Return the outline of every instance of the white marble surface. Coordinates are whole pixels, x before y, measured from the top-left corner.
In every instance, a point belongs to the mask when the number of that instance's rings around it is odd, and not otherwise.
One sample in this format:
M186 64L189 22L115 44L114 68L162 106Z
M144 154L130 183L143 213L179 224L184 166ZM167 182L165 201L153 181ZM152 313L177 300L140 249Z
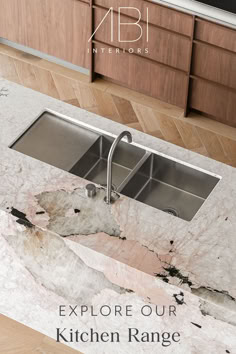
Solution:
M157 279L107 258L78 244L70 242L51 232L35 227L26 227L16 222L15 218L4 212L0 211L0 255L1 259L0 276L0 309L3 314L13 318L51 337L56 339L56 328L67 329L64 334L68 339L69 328L81 332L89 332L90 327L99 333L112 331L120 333L120 342L95 343L64 343L85 353L164 353L183 354L234 353L236 346L235 340L236 334L236 328L222 321L217 321L211 316L206 315L203 310L204 302L197 297L187 292L181 292L174 286L166 287ZM129 328L136 328L141 332L180 332L180 341L164 348L160 343L152 342L137 343L135 340L128 344L127 333ZM175 315L169 317L169 312L160 317L155 314L156 308L160 315L163 305L167 309L171 308L175 311ZM82 316L79 311L82 304L93 308L93 313L98 314L97 317L91 316L90 310ZM111 315L108 317L100 315L100 308L105 305L111 308ZM60 305L65 306L67 317L58 317ZM121 306L123 316L114 316L114 310L116 306ZM70 311L69 306L79 306L76 310L77 316L69 316ZM131 306L130 316L124 316L126 306ZM146 307L153 312L147 317L140 313L148 313L142 307ZM181 305L176 305L175 296L181 301Z
M187 13L194 14L203 18L204 18L223 24L233 28L236 28L236 15L232 13L223 10L194 0L151 0L154 2L169 6L183 11Z
M0 80L0 91L2 87L6 95L0 97L0 182L0 208L8 214L1 214L1 241L12 257L18 260L12 263L11 276L14 280L10 286L10 291L5 285L8 274L6 265L4 266L1 281L4 293L1 297L0 308L2 312L40 330L44 327L43 318L47 312L42 312L40 326L36 328L36 322L29 313L25 314L21 304L25 292L17 285L20 298L16 310L11 307L11 286L15 286L14 268L27 270L41 285L45 283L52 297L52 302L56 301L52 292L70 301L73 289L65 282L61 284L45 275L50 273L50 268L40 267L41 257L51 257L51 251L39 255L35 254L39 248L35 238L35 229L13 224L11 213L13 207L25 215L33 225L40 227L45 236L50 230L55 236L55 244L47 243L47 250L54 248L56 258L61 255L59 250L64 248L64 242L90 267L103 273L117 267L127 271L129 282L138 293L146 291L145 276L163 292L162 301L171 292L173 288L184 292L193 303L197 302L197 309L203 317L225 327L225 332L236 324L236 266L235 262L236 242L236 170L228 166L131 129L135 142L222 176L222 178L208 199L191 222L186 222L123 196L109 208L102 202L105 192L101 189L91 205L84 196L84 187L87 181L6 148L44 108L48 108L118 135L123 130L123 126L5 80ZM119 296L124 296L117 290L116 285L126 287L121 273L116 277L109 275L110 283L99 274L95 273L100 285L90 292L92 297L103 288L118 292ZM184 347L179 353L199 353L196 348ZM68 267L68 274L70 265L84 266L72 256L72 260ZM28 298L36 289L30 282ZM230 337L228 345L235 349L236 343ZM105 256L109 251L111 255L103 262L108 266L103 269L102 264ZM50 335L54 322L52 327L45 329L46 334ZM78 214L73 213L75 208L79 208L82 212ZM104 217L97 215L97 210L101 210ZM27 237L32 237L35 241L31 244ZM212 342L217 338L215 328ZM82 284L87 288L85 276ZM100 262L92 261L93 256ZM67 256L61 259L66 263ZM224 349L216 344L216 348ZM145 262L143 256L145 250Z

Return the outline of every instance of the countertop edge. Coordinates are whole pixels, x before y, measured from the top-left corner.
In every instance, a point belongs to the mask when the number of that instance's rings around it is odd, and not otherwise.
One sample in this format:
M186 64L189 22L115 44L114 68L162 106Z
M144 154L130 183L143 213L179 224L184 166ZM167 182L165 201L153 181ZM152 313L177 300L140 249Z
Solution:
M169 7L187 14L198 16L206 20L222 25L226 26L233 29L236 29L236 15L232 13L214 7L209 5L199 3L199 2L191 0L184 0L152 0L152 2Z

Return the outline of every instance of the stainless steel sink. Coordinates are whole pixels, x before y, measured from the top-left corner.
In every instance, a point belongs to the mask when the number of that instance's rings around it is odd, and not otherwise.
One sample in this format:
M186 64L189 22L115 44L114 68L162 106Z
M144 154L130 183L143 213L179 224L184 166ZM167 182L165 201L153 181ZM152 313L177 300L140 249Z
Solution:
M114 154L112 166L113 176L113 189L129 197L188 221L192 219L218 182L220 177L201 170L157 153L154 153L147 148L138 146L134 143L130 144L121 141L118 145ZM55 166L100 185L106 186L107 176L107 160L109 151L114 140L114 137L105 132L57 113L47 110L40 115L9 147L49 164Z
M84 178L101 185L106 186L107 174L107 160L109 151L114 140L114 138L104 135L102 135L94 144L73 167L70 172L76 175ZM146 151L135 146L122 141L118 145L114 155L112 166L113 174L113 190L119 191L122 186L146 153Z
M138 170L122 190L121 193L127 196L173 215L177 216L185 220L190 221L196 213L219 181L216 177L159 155L154 154L152 153L145 162Z
M23 134L12 143L10 147L20 152L59 168L68 171L72 168L76 161L90 148L100 135L96 132L74 123L73 121L49 112L43 112L24 132Z

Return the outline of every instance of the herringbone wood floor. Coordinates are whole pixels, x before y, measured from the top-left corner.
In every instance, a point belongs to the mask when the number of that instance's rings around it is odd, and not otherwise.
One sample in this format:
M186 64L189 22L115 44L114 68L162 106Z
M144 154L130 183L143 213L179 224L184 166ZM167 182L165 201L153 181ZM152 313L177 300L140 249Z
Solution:
M188 118L183 118L183 110L179 108L141 94L98 78L94 83L90 84L87 76L39 58L0 44L0 76L53 97L82 108L141 131L203 155L208 156L214 159L236 167L236 128L232 128L204 117L193 114Z
M79 354L80 352L72 349L60 343L56 343L54 340L15 321L5 316L0 315L0 326L1 330L0 341L0 353L5 354L38 354L42 353L47 354Z

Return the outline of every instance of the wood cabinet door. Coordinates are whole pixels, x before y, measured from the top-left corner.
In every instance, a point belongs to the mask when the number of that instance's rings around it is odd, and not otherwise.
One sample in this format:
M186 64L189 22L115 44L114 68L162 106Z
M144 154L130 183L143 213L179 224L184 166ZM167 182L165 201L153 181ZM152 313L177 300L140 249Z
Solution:
M83 67L88 67L89 59L89 55L87 50L88 46L89 30L89 4L85 2L81 2L76 0L0 0L0 36L11 41L18 43Z
M189 56L191 44L191 40L184 36L167 31L161 28L159 28L151 24L147 25L145 22L141 22L139 26L126 24L133 24L135 20L125 15L121 15L119 19L118 13L114 13L113 18L113 25L112 29L113 33L113 40L111 40L111 20L109 16L105 18L106 12L106 9L100 8L95 8L94 19L95 28L97 28L103 19L105 17L103 24L97 31L94 38L99 41L107 44L111 46L119 47L128 51L131 46L136 54L149 58L153 60L184 71L188 71L189 63ZM127 25L119 27L119 20ZM142 31L142 37L140 38L140 31ZM118 40L120 36L121 41Z
M233 127L236 127L236 91L210 82L198 79L194 79L191 83L190 103L190 107L197 110L207 114L211 115L213 119Z
M179 71L169 68L136 55L120 52L119 55L115 49L103 44L96 43L95 48L96 52L95 57L95 72L110 78L122 84L127 87L172 104L184 108L185 104L185 97L187 89L187 75Z
M94 0L95 5L97 5L107 9L107 10L111 7L116 11L118 11L119 7L122 14L125 14L134 18L138 18L140 13L142 21L147 21L147 10L148 14L149 23L153 24L158 26L181 34L187 36L191 36L192 30L192 26L193 16L173 9L167 6L154 3L150 1L136 0Z
M195 34L195 38L199 40L228 50L236 53L236 31L233 29L225 27L224 26L209 22L201 19L197 19L196 24Z
M198 43L194 45L192 65L192 74L199 77L206 79L210 81L218 83L230 88L236 89L236 53L235 53L203 43Z

